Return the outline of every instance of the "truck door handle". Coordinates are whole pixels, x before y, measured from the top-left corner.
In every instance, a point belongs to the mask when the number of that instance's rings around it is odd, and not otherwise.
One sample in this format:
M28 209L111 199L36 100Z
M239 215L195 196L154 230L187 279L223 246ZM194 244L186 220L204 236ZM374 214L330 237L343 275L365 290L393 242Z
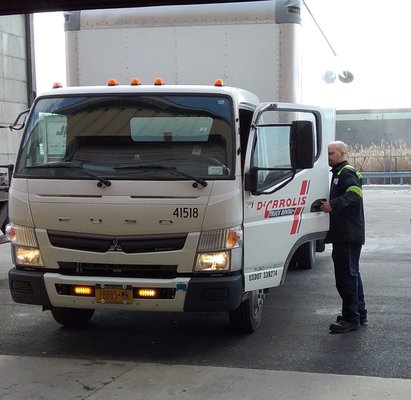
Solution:
M322 199L318 199L314 201L311 205L310 210L310 212L317 212L321 211L320 208L320 207L322 203L327 201L327 199L323 198Z

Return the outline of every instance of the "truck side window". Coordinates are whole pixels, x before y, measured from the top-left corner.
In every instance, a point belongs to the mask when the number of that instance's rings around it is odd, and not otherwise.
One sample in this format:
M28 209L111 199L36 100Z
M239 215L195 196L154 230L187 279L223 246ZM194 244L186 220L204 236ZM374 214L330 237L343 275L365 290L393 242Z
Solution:
M29 142L29 150L27 160L27 166L33 166L58 161L62 159L66 151L66 142L67 118L62 115L47 113L40 113L39 118L33 129L33 133Z
M290 125L279 125L277 126L267 126L259 127L257 132L252 161L252 166L259 169L258 182L262 190L271 186L279 182L291 174L291 164L289 148L290 134Z
M248 110L240 109L240 135L241 157L241 167L243 172L244 170L245 158L247 147L248 140L250 131L253 112Z

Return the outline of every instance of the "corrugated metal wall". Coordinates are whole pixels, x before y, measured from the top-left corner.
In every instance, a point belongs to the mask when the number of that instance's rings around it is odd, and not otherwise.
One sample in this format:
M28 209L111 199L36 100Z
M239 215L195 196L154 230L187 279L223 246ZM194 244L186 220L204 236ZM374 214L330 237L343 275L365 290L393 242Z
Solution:
M0 16L0 125L8 124L14 121L18 114L28 107L28 76L29 72L27 69L27 39L25 23L25 17L22 15L15 15L11 16ZM0 129L0 165L5 164L14 163L21 136L21 131L12 131L5 129Z

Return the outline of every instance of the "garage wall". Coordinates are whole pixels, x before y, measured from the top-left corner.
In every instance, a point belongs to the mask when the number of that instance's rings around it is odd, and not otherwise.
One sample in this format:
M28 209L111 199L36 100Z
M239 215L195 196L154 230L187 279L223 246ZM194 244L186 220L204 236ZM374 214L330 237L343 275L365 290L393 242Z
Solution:
M25 19L24 15L14 15L12 16L0 16L0 124L3 125L14 121L17 115L28 107L28 83L26 34ZM0 129L0 164L5 164L14 163L21 136L21 131L11 131L8 129Z

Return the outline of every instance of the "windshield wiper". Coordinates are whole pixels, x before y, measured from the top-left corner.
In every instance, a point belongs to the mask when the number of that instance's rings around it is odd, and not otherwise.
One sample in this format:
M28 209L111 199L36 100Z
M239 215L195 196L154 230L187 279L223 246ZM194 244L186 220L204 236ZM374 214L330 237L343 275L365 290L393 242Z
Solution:
M124 169L147 170L164 170L176 174L176 175L183 176L194 181L195 182L191 185L195 188L205 188L208 184L206 180L181 171L174 167L170 167L162 165L145 165L137 164L139 165L131 164L129 165L118 166L114 169Z
M70 162L60 162L56 163L43 164L32 166L27 166L26 169L38 169L45 168L49 169L56 168L63 168L67 169L74 170L84 175L94 179L98 181L97 186L101 188L111 186L111 182L108 178L101 177L86 170L79 166L71 164Z

